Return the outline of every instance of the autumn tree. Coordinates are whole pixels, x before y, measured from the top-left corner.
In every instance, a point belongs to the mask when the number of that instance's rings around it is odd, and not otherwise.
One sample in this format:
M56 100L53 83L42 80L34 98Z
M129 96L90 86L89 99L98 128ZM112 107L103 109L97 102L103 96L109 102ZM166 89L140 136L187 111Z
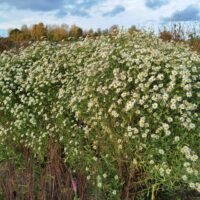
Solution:
M47 29L44 25L43 23L38 23L40 24L34 24L31 30L31 35L33 40L41 40L47 37Z
M65 40L68 36L68 26L64 24L60 26L56 26L50 27L48 29L48 37L50 40L57 41Z
M24 41L28 41L31 40L31 32L27 25L22 25L21 29L22 35L22 37Z
M75 25L72 25L69 32L69 36L75 39L77 39L82 36L83 36L83 30L79 27Z
M12 41L21 41L22 39L22 31L16 28L9 31L9 39Z

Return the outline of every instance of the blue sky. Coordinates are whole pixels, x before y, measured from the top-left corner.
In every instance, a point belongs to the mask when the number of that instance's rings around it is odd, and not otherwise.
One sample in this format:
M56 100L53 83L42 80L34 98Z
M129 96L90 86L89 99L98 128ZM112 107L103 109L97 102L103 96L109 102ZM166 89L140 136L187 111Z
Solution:
M65 23L71 25L76 24L86 29L93 28L93 29L110 27L113 23L126 28L132 25L140 26L152 27L171 22L188 22L186 23L200 22L200 0L17 0L0 0L0 35L3 35L10 28L16 27L20 28L24 23L29 25L43 21L46 24L60 24Z

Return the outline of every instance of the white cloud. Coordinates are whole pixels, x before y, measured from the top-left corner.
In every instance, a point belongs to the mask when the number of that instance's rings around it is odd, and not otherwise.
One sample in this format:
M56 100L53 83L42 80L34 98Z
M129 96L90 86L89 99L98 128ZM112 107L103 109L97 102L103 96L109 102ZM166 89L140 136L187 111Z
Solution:
M30 25L41 21L47 24L60 24L65 23L70 25L72 24L76 24L84 28L107 28L114 24L118 24L119 26L130 27L131 25L142 26L157 26L160 22L161 18L166 17L170 17L175 11L184 9L188 6L192 4L196 5L200 5L199 0L182 0L170 1L170 3L156 10L152 10L145 6L145 0L105 0L97 5L93 5L92 7L88 8L87 13L88 11L91 17L87 17L75 16L67 15L61 18L56 17L57 10L41 12L43 11L20 10L15 8L10 8L4 4L5 5L0 7L0 17L1 15L0 24L0 29L6 29L16 27L21 27L21 25L26 24ZM120 13L115 16L101 16L106 12L110 11L118 5L124 6L125 11ZM75 3L83 3L83 0L80 0Z

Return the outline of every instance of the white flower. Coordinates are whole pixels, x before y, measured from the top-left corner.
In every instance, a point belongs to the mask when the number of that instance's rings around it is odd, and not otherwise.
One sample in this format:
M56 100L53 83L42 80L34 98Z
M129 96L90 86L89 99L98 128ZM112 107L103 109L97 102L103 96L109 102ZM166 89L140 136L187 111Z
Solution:
M146 132L145 134L144 132L142 135L142 138L146 138L147 136Z
M165 169L161 168L159 170L160 175L163 176L164 176L164 170Z
M163 80L164 79L164 75L162 74L158 74L157 78L160 80Z
M120 179L119 178L118 175L115 175L114 178L116 180Z
M132 132L128 132L128 137L130 137L134 134Z
M126 97L128 94L129 93L123 92L121 95L122 98Z
M195 162L198 158L198 156L197 155L193 155L192 157L191 155L191 161Z
M87 171L89 171L89 168L87 167L84 169Z
M156 109L158 106L157 102L156 104L155 102L152 106L153 109Z
M174 103L173 102L170 106L171 109L174 110L176 109L176 104Z
M90 180L91 178L91 176L89 174L87 177L87 180Z
M104 172L103 177L106 178L107 176L106 172L105 174Z
M194 173L193 172L193 169L191 167L187 167L189 168L186 168L186 171L190 174Z
M114 109L111 113L112 116L116 118L120 116L119 115Z
M139 102L140 105L143 105L144 104L144 100L142 99L140 99Z
M171 173L171 169L166 169L166 174L170 175L169 174Z
M163 127L166 131L167 130L169 129L169 125L167 123L163 123Z
M139 126L142 127L144 127L145 123L145 117L141 117L139 122Z
M97 161L97 157L93 157L93 160L96 161Z
M184 108L185 110L185 105L183 104L182 104L178 107L183 110Z
M159 89L157 85L154 85L153 90L157 91Z
M197 188L196 188L199 193L200 191L200 184L198 184Z
M180 141L180 137L179 136L175 136L174 141L176 142Z
M190 188L194 189L195 188L195 184L191 182L190 181L189 186Z
M167 136L171 135L171 131L170 130L166 130L165 133L166 137Z
M128 79L128 82L132 82L133 80L132 76L131 78L130 76Z
M133 130L134 134L138 134L139 132L140 131L136 128L133 128Z
M167 93L164 93L163 95L163 99L166 100L168 100L169 96Z
M190 122L190 126L189 124L190 129L194 129L196 127L195 124L191 123Z
M133 98L132 100L127 102L125 109L125 111L129 111L130 110L134 107L135 101Z
M159 149L159 154L164 155L164 150L163 149Z
M149 164L153 164L156 163L152 160L150 160Z
M117 193L116 189L115 191L114 189L112 192L113 195L116 195Z
M185 175L183 175L182 178L184 181L187 181L188 177Z
M192 97L192 93L191 92L187 92L186 95L188 97Z
M97 185L98 188L102 188L102 183L100 182L98 182Z
M120 139L118 139L117 142L119 144L123 141Z
M191 151L189 147L188 146L184 146L181 150L181 152L185 154L188 153L190 154Z

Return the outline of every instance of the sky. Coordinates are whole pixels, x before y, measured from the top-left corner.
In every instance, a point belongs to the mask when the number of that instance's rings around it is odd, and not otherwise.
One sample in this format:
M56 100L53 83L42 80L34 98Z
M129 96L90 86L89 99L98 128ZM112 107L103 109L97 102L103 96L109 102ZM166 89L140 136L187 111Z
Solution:
M138 27L150 27L152 28L174 22L196 23L200 22L200 0L0 0L0 35L4 36L10 28L20 28L23 24L31 25L35 23L42 22L46 24L62 24L64 23L70 25L75 24L85 29L93 28L94 29L100 28L105 29L115 24L125 28L135 25Z

